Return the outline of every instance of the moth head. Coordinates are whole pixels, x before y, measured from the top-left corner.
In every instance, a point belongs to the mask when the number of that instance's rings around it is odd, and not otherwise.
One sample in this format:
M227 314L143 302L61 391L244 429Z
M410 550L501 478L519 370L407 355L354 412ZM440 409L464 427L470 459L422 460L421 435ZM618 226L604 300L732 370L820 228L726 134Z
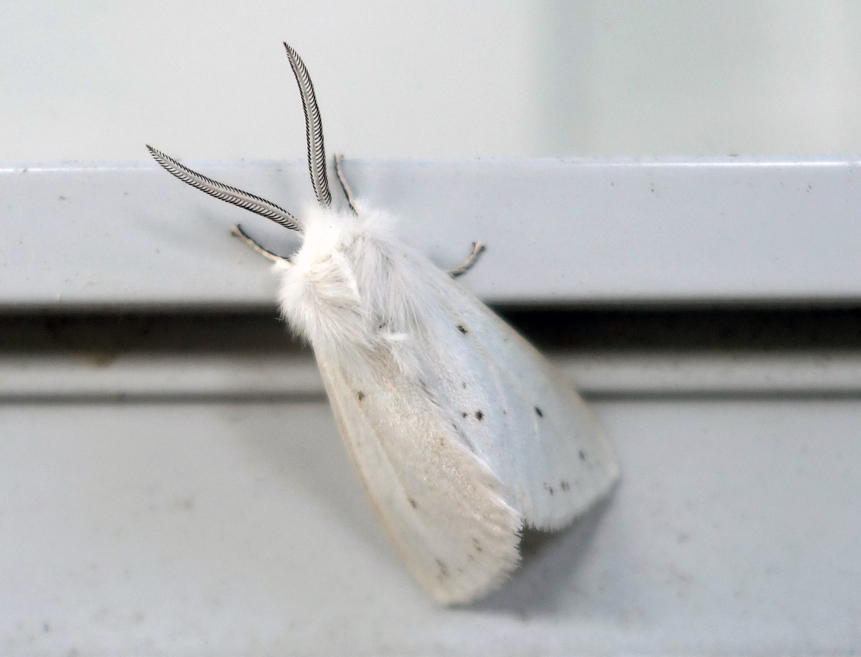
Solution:
M192 170L159 150L147 145L150 154L164 169L182 181L216 198L238 206L271 220L289 229L304 233L303 223L284 208L263 198L229 185L219 182ZM331 203L321 118L312 82L304 63L296 52L285 41L284 45L289 62L300 92L305 119L308 166L312 184L317 201L322 208L329 208ZM251 239L237 225L236 232L258 250L272 259L287 261L287 259L269 252ZM345 192L350 193L345 186Z

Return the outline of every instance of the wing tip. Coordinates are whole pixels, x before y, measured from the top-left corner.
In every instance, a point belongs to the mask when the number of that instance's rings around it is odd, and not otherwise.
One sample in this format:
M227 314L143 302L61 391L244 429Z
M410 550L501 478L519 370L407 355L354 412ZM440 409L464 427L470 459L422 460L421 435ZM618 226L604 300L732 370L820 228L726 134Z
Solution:
M520 546L523 523L522 517L512 508L500 499L509 512L507 525L499 528L502 538L506 539L492 555L488 555L483 564L479 564L455 577L438 578L431 582L421 582L427 591L440 603L447 606L459 606L468 605L479 600L500 589L511 577L522 561Z
M591 486L579 494L572 495L569 499L569 505L556 507L553 512L541 515L536 512L525 514L525 520L530 529L555 532L563 530L596 507L599 503L611 496L621 480L621 470L614 454L613 458L606 463L598 475L591 480Z

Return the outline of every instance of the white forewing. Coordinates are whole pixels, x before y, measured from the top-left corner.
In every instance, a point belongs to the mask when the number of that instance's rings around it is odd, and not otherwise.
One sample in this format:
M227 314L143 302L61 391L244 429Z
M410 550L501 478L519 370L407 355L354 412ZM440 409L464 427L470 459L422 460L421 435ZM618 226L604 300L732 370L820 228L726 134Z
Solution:
M419 385L405 377L384 353L366 363L367 367L351 367L349 372L324 353L317 353L318 362L345 445L388 538L417 580L442 603L467 603L498 587L518 563L520 515L504 501L502 485L490 470L463 446L455 432Z
M583 401L539 352L484 305L454 281L449 281L450 288L445 296L448 312L434 319L433 336L440 346L433 350L444 358L437 368L448 379L441 388L439 396L447 398L444 405L456 408L463 432L475 452L501 480L507 491L507 501L523 515L527 524L539 529L556 529L567 525L609 491L618 476L618 464L609 440Z

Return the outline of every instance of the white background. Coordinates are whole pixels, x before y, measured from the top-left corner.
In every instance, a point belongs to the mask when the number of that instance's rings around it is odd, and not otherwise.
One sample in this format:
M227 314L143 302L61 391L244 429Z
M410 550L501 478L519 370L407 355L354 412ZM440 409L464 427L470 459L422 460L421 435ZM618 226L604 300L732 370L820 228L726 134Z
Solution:
M316 84L329 146L351 157L598 156L846 155L861 152L861 5L853 0L737 1L540 0L446 1L339 0L230 2L223 0L125 2L42 0L5 0L0 6L0 162L23 163L80 160L138 161L148 159L142 145L149 141L173 155L191 159L300 159L304 153L300 104L280 42L287 39L305 59Z

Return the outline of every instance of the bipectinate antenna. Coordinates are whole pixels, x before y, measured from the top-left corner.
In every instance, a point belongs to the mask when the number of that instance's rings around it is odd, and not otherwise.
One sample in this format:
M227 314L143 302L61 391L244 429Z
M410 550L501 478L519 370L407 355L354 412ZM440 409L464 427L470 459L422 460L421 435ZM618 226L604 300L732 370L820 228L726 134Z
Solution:
M325 151L320 113L316 100L313 85L305 65L294 49L284 42L284 46L301 95L305 118L307 151L309 171L316 198L322 206L327 207L331 206L331 196L328 183Z
M287 228L301 232L301 225L297 219L288 212L276 204L263 198L228 185L221 183L192 170L157 149L147 145L148 150L154 159L167 171L182 181L216 198L238 206L267 218Z

